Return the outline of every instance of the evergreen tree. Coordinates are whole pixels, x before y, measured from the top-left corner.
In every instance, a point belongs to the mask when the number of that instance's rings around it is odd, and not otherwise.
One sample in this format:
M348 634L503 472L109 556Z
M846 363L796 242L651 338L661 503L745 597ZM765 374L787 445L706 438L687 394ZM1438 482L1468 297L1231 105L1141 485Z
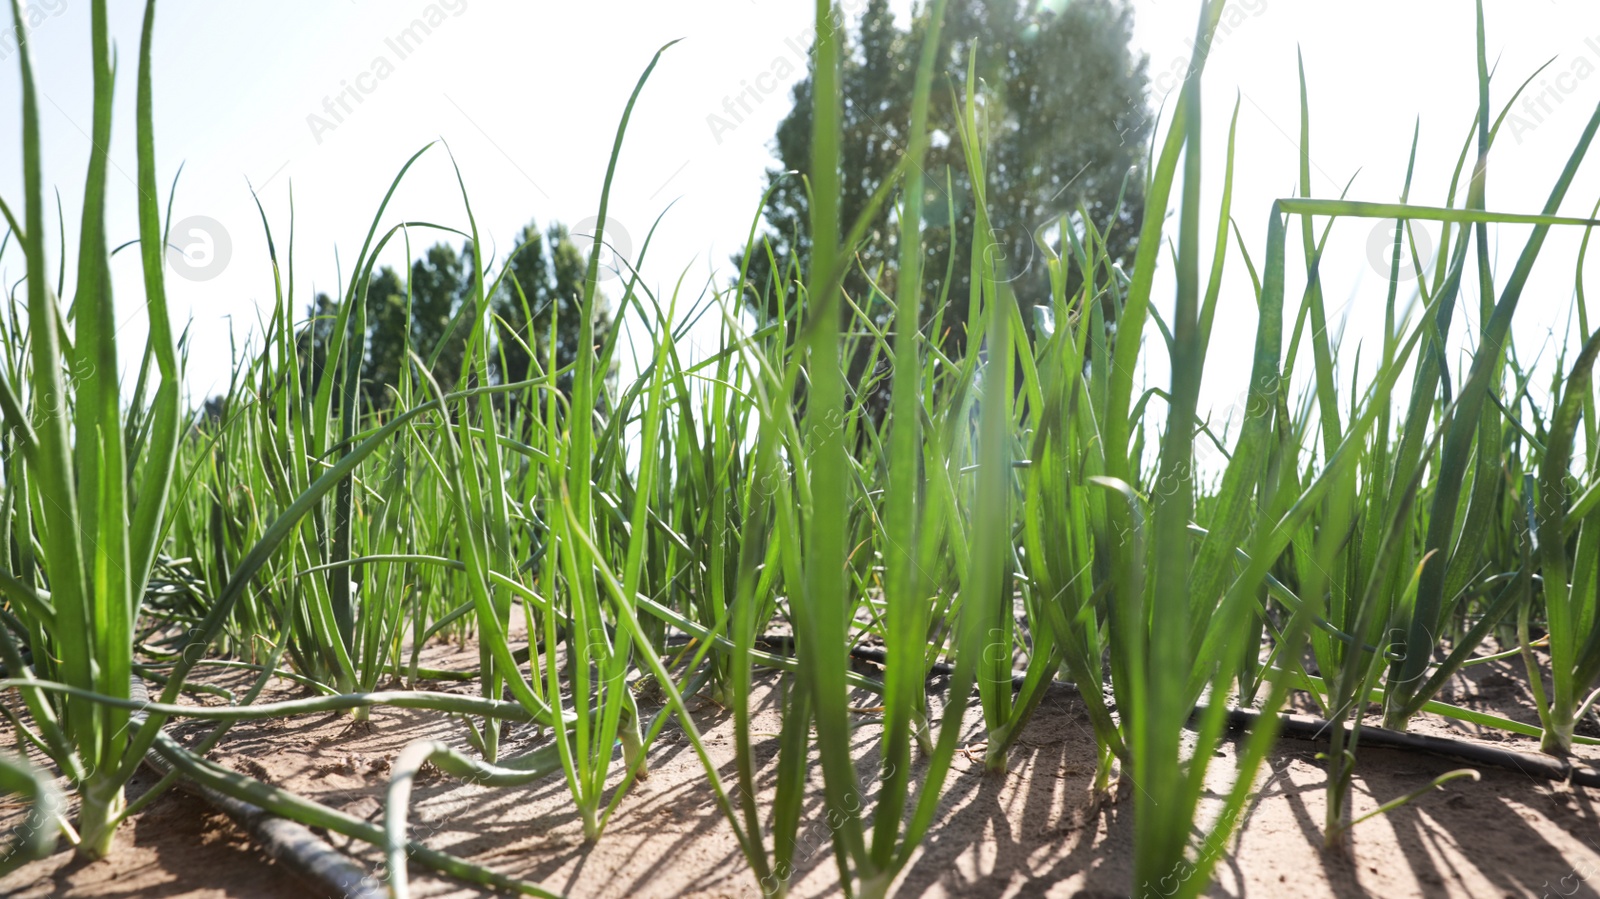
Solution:
M314 395L326 368L333 330L336 323L336 302L328 294L318 292L307 310L307 321L300 329L296 337L297 352L303 366L300 375L303 388L307 395Z
M926 161L923 297L932 304L947 291L945 349L961 352L969 292L974 211L957 123L966 89L968 55L974 53L989 140L986 190L992 230L1020 305L1049 302L1049 281L1035 239L1059 246L1056 223L1086 214L1100 232L1110 229L1112 259L1131 263L1143 198L1142 164L1151 127L1147 113L1145 59L1131 51L1132 13L1124 0L953 0L948 7L930 113L930 146ZM842 64L841 225L847 228L856 221L905 151L914 76L922 43L920 18L910 33L897 27L886 0L871 0L848 41ZM778 269L759 248L749 261L751 290L743 300L767 320L777 314L780 292L791 309L796 297L793 272L807 270L810 250L809 208L802 179L786 172L810 169L811 81L809 74L793 90L794 107L775 132L774 150L783 165L768 170L764 236L770 242ZM888 308L873 295L872 283L893 295L898 231L891 199L871 221L843 286L847 294L882 321Z
M424 361L435 360L430 374L447 390L463 383L466 343L472 327L472 310L465 307L472 297L475 268L470 245L458 252L447 243L437 243L410 265L408 285L392 267L383 266L373 275L366 294L368 327L362 376L364 401L369 410L390 408L402 369L409 365L408 350ZM581 322L579 314L587 257L559 222L542 233L533 221L520 232L506 278L490 301L496 319L491 355L491 380L501 383L532 378L542 371L569 367L577 358ZM313 391L323 372L337 314L335 299L318 293L298 338L308 384ZM607 338L611 325L603 294L599 294L594 334L597 344ZM570 373L557 382L563 392L571 391ZM551 323L554 315L556 326L552 345Z
M555 222L543 235L532 221L519 233L517 244L521 249L509 260L510 274L494 301L501 332L495 357L497 377L504 381L524 380L537 372L569 367L578 357L581 322L580 307L587 264L585 252L577 246L565 226ZM597 294L594 332L596 344L604 340L612 327L603 294ZM557 385L564 393L571 390L571 374L561 376ZM537 353L538 367L533 367L524 345ZM550 327L553 316L556 323L553 348Z
M413 341L408 313L406 288L399 275L392 267L384 266L373 276L368 289L368 354L363 373L365 391L370 408L385 408L393 404L392 388L398 384L400 373L406 363L406 354Z
M459 254L449 244L439 243L427 249L425 256L412 264L410 283L411 295L412 347L424 362L432 361L431 374L446 390L460 384L467 340L471 327L471 310L461 308L471 294L473 270L469 249ZM451 330L452 318L461 318Z

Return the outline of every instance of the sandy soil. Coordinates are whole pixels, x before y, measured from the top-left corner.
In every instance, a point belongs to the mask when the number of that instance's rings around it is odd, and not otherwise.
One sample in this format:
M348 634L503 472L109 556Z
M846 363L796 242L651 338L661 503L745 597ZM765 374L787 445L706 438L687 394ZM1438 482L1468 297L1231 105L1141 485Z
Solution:
M1533 780L1511 771L1483 767L1481 782L1459 781L1356 828L1348 857L1321 850L1325 771L1311 742L1285 740L1270 757L1242 832L1218 866L1213 895L1245 897L1600 896L1600 791ZM586 847L564 783L558 776L521 790L464 786L438 774L420 779L413 799L412 833L431 845L565 894L582 897L747 897L761 894L708 790L700 763L676 725L669 725L650 754L652 777L634 786L599 844ZM900 882L899 897L1106 897L1130 895L1132 784L1124 782L1120 801L1094 805L1088 792L1094 766L1093 737L1079 698L1070 687L1056 686L1043 702L1003 776L985 775L979 763L957 756L937 823ZM117 851L109 860L81 866L64 851L0 880L0 893L16 897L213 896L270 897L309 895L263 857L228 823L196 800L173 791L119 833ZM414 738L441 738L463 745L461 725L427 713L377 710L368 729L351 729L345 718L326 714L236 726L212 758L372 821L379 820L389 760ZM1355 791L1356 815L1415 789L1460 764L1443 758L1368 748L1361 751ZM817 775L800 834L795 895L808 897L840 895ZM1531 720L1520 665L1499 663L1472 668L1443 698ZM731 715L699 696L693 714L726 780L733 779ZM757 756L770 776L776 752L776 677L760 682ZM1413 730L1534 751L1535 741L1424 717ZM877 776L876 723L864 715L854 739L864 790ZM487 895L412 865L415 893L432 898ZM476 651L438 648L429 662L445 667L471 668ZM1211 767L1214 791L1231 780L1233 745L1227 743ZM331 840L380 875L378 853L334 835ZM507 753L536 748L541 738L532 727L513 727ZM977 715L968 714L968 737L982 739ZM1133 892L1136 897L1161 896L1171 883Z
M0 896L185 897L208 899L239 896L286 897L306 895L301 883L273 865L228 818L201 800L175 789L117 831L111 858L87 865L76 861L68 850L22 868L0 882ZM141 793L156 781L154 776L142 771L130 786L129 795ZM7 828L12 824L17 804L9 799L0 805Z

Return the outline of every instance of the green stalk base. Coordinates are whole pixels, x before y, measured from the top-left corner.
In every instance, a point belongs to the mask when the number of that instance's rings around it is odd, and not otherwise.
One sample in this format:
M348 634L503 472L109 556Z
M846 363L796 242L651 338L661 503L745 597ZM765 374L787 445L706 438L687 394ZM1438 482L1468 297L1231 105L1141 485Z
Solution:
M1113 784L1116 771L1115 756L1109 749L1101 748L1092 787L1094 795L1099 798L1109 795Z
M855 894L858 899L885 899L893 882L893 877L887 872L881 872L861 882Z
M591 805L585 804L580 810L585 844L595 844L600 838L602 831L596 809Z
M996 774L1005 774L1008 770L1008 754L1010 741L991 738L985 753L985 769L987 773Z
M1556 757L1565 758L1572 754L1573 739L1575 731L1575 722L1569 720L1564 722L1553 722L1543 730L1540 746L1542 752Z
M648 780L650 775L648 764L641 737L636 730L625 727L619 735L622 746L625 764L628 770L634 772L637 780Z
M78 857L88 861L101 860L110 853L116 829L126 803L122 789L118 787L108 796L100 796L94 784L87 784L81 792L81 803L77 822L80 839L76 851Z
M1387 729L1402 733L1407 732L1411 716L1397 711L1387 711L1384 717L1383 726Z

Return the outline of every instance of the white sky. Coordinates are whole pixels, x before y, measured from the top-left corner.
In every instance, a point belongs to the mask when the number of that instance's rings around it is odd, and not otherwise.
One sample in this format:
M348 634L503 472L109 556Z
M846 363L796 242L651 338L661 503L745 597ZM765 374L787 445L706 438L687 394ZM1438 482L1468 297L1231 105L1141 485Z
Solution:
M276 0L270 3L163 0L158 9L155 77L157 150L163 189L183 161L175 218L206 217L226 231L232 258L211 280L168 279L176 325L192 319L190 382L195 399L226 387L230 319L243 335L274 290L265 241L245 180L258 186L283 254L292 181L296 207L297 308L336 286L335 247L348 273L385 189L403 161L427 141L443 136L459 161L481 232L502 253L528 218L576 224L595 212L617 119L636 79L657 47L675 37L635 110L612 195L611 219L638 247L655 218L672 204L644 267L650 283L668 295L682 273L690 298L742 243L758 204L771 134L788 107L788 87L802 72L812 6L799 0L569 3L498 0ZM1259 263L1270 201L1293 192L1298 168L1296 46L1304 51L1312 107L1315 192L1331 198L1359 170L1352 198L1385 201L1397 199L1415 121L1423 131L1413 202L1440 205L1476 104L1472 3L1461 0L1350 0L1341 4L1235 0L1206 76L1206 169L1220 170L1232 100L1242 98L1234 215ZM1537 212L1600 97L1600 5L1590 0L1492 0L1486 5L1496 107L1542 62L1557 59L1530 91L1546 98L1518 106L1523 122L1502 136L1489 175L1489 206L1506 211ZM42 22L31 36L45 132L46 181L61 191L72 243L88 153L88 0L33 0ZM133 90L142 2L111 0L113 33L121 54L109 215L113 244L135 237ZM1352 221L1337 228L1324 275L1335 320L1350 310L1349 342L1377 340L1385 282L1367 262L1370 227ZM1237 254L1230 265L1205 392L1219 409L1242 387L1255 314ZM1530 356L1552 327L1564 334L1578 234L1555 236L1518 314L1519 347ZM1136 0L1137 46L1148 53L1156 93L1174 81L1159 77L1186 62L1198 4L1189 0ZM466 229L466 217L447 155L435 146L409 175L384 220L428 220ZM15 55L0 44L0 193L21 213L20 100ZM138 346L144 332L137 256L126 251L113 263L126 341ZM716 136L706 121L748 84L774 88L734 130ZM324 101L356 83L373 88L334 128L314 135L307 116L328 116ZM1584 216L1600 194L1599 163L1589 163L1576 182L1563 211ZM402 57L390 43L432 5L444 20ZM1525 231L1499 231L1501 272L1509 272ZM7 289L23 274L14 246L0 262ZM1162 280L1157 301L1170 307L1170 281ZM1205 200L1214 206L1221 177L1212 177ZM414 255L435 237L414 234ZM1165 382L1164 365L1150 369L1152 384ZM384 261L404 263L399 246Z

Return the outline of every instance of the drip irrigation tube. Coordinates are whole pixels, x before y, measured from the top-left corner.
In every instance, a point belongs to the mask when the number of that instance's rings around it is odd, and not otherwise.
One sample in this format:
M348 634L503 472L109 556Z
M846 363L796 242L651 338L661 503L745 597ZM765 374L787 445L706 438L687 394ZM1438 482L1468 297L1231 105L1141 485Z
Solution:
M765 634L757 637L754 642L758 646L762 646L783 651L792 655L794 648L794 637L789 635ZM853 659L867 662L882 666L886 664L887 656L885 651L877 648L856 646L850 648L848 655ZM954 672L954 666L943 662L933 662L928 669L928 680L938 677L950 677ZM1026 674L1013 671L1012 676L1013 689L1020 689L1026 680ZM1076 689L1075 685L1068 682L1055 681L1057 685L1070 689Z
M1521 752L1453 739L1415 734L1368 726L1359 726L1359 745L1428 754L1472 764L1502 768L1544 780L1600 788L1600 770L1547 755ZM1303 740L1327 742L1335 725L1327 720L1303 715L1279 714L1280 736ZM1251 730L1262 716L1260 712L1248 709L1229 709L1226 722L1231 730ZM794 637L786 635L761 635L755 643L788 652L793 652ZM849 651L852 658L882 665L886 657L882 650L857 646ZM946 663L935 663L930 668L930 677L951 675L953 668ZM1020 687L1025 676L1013 672L1013 687ZM1070 682L1054 681L1057 686L1076 689ZM1205 708L1197 705L1194 713L1197 717Z
M348 899L383 899L387 894L354 860L339 851L302 824L271 813L257 806L186 779L179 779L179 788L202 799L226 815L248 834L263 851L318 895ZM153 752L145 756L144 763L158 775L165 776L171 771ZM131 683L132 699L148 702L148 691L143 681L136 676ZM143 715L134 713L135 727L142 723Z
M1553 757L1498 748L1446 738L1407 733L1371 726L1358 726L1360 746L1385 748L1424 753L1474 764L1503 768L1541 779L1600 788L1600 770ZM1310 741L1327 741L1336 725L1326 720L1308 716L1281 713L1278 717L1281 736ZM1250 730L1259 720L1262 713L1252 710L1233 709L1228 712L1227 724L1232 730Z

